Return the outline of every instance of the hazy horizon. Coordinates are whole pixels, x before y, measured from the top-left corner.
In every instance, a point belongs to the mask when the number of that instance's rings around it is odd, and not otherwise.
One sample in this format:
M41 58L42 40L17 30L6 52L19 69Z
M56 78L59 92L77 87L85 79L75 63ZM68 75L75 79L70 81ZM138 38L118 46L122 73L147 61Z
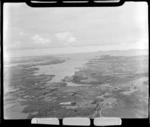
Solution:
M144 55L148 55L148 49L130 49L118 50L114 49L114 50L113 49L107 50L97 50L99 49L95 50L95 49L89 51L87 50L82 50L82 48L79 49L81 50L77 50L73 52L71 52L62 48L61 49L55 48L57 49L51 48L54 50L46 49L37 49L31 50L33 49L23 50L19 50L19 51L17 50L10 53L10 51L8 54L8 52L4 54L4 59L6 60L11 58L20 57L30 57L37 56L58 55L63 55L67 54L65 55L69 54L67 55L71 54L69 55L76 54L91 53L97 53L104 52L105 55L105 53L107 54L108 52L112 52L114 51L116 53L119 51L123 51L122 52L124 51L128 53L131 52L129 53L133 52L135 54L140 55L138 54ZM137 51L139 52L134 52Z

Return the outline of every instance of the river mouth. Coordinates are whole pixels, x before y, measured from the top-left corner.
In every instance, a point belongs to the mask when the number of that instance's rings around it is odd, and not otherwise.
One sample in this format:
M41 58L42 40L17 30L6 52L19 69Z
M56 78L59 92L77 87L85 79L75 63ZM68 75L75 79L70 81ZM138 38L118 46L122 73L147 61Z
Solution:
M30 60L24 63L16 63L18 62L12 63L8 63L5 67L5 79L4 77L5 84L4 93L5 97L4 104L5 115L5 119L27 119L29 115L36 115L37 111L26 113L24 111L25 108L29 106L28 101L32 100L32 96L34 100L35 99L39 100L39 101L45 97L43 96L42 98L42 93L50 94L48 92L54 91L60 88L61 87L63 88L64 83L60 81L66 76L72 76L77 69L77 68L82 67L87 61L88 63L88 59L80 61L76 60L79 59L75 56L73 59L71 58L68 59L70 60L66 60L66 57L62 59L65 61L61 61L62 57L60 61L57 61L57 57L56 59L56 63L49 64L49 62L47 65L45 64L48 60L41 61L35 62L34 61L30 62ZM70 82L66 82L66 86L71 87L83 86L82 84L78 84ZM25 84L27 84L27 80L31 80L28 85ZM54 87L53 89L51 85L50 84L54 83ZM40 96L39 98L33 97L36 95ZM34 91L35 95L29 91ZM18 79L15 83L15 79L18 78ZM28 86L32 89L30 90L29 88L28 90ZM45 91L47 87L49 90ZM52 58L55 60L55 57ZM21 79L19 82L19 78ZM24 77L24 81L22 80ZM58 98L56 96L56 98L54 100ZM44 92L42 92L43 89Z

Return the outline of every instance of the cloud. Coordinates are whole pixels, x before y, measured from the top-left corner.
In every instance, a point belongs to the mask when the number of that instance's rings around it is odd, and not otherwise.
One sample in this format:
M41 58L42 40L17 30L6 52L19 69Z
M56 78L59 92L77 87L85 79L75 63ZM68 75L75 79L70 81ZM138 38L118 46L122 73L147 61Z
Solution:
M17 40L12 43L14 44L10 46L13 48L17 48L21 46L21 42Z
M24 36L26 36L28 34L22 31L21 32L20 30L19 35Z
M148 41L149 43L148 39L142 39L138 41L135 43L135 46L139 49L147 49L148 47Z
M72 43L76 41L76 38L74 37L69 37L67 41L70 43Z
M37 34L33 36L32 39L33 40L35 44L42 45L46 45L51 43L51 40L47 38L41 37L41 36Z
M58 40L62 41L66 39L66 38L71 34L67 32L63 32L61 33L56 33L56 36Z
M128 43L125 42L123 42L119 44L123 45L126 45Z
M72 33L68 32L58 32L60 33L56 33L55 36L57 39L58 41L59 39L59 42L66 46L70 46L75 44L74 43L78 40L76 38Z
M123 42L119 44L123 46L121 47L125 47L123 48L128 47L129 49L129 47L133 48L134 47L136 49L147 49L148 47L148 37L147 39L145 38L141 39L132 41Z

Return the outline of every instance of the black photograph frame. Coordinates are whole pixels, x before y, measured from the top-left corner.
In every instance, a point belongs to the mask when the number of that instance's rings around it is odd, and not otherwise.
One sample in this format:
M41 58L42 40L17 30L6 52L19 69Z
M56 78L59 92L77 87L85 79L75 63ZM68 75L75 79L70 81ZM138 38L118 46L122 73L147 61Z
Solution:
M0 118L0 125L8 126L11 125L18 126L22 125L29 126L43 126L43 125L41 125L31 124L31 120L5 120L4 117L4 113L3 109L4 109L3 95L3 91L4 87L3 88L4 83L3 79L4 73L4 65L3 61L4 53L3 44L4 46L3 37L3 12L4 8L3 8L5 3L15 3L24 2L31 7L46 7L44 8L53 7L87 7L113 7L120 6L124 4L124 2L128 2L131 0L120 0L120 2L114 3L94 3L93 0L89 0L89 2L87 3L64 3L60 2L63 0L58 0L59 2L52 4L51 3L49 4L46 3L42 4L41 3L35 4L31 3L31 1L29 0L19 0L21 1L15 0L2 0L1 3L1 37L0 39L1 43L1 51L0 49L1 57L1 90L0 97L1 101ZM145 127L149 125L150 123L150 119L149 117L145 119L122 119L122 126L126 127L127 126L145 126ZM92 118L91 120L91 125L89 126L94 126L94 123ZM62 122L62 120L58 120L60 121L60 125L59 126L64 126ZM149 7L148 8L148 24L149 22ZM47 125L49 126L57 126L59 125ZM149 6L149 2L147 1L145 1L148 5ZM135 0L134 0L136 2L140 2ZM148 25L149 27L149 24ZM150 111L149 112L150 114Z

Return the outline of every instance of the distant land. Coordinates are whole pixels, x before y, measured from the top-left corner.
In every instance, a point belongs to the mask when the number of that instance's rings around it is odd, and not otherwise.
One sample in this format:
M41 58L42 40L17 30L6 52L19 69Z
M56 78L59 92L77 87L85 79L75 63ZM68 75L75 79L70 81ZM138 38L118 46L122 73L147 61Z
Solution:
M119 56L124 55L148 55L148 49L136 49L120 50L115 50L101 51L97 50L99 51L95 50L97 51L92 50L91 52L85 51L87 50L83 51L77 50L77 51L73 53L69 52L68 53L62 52L57 49L56 48L56 52L55 49L34 49L32 50L16 50L12 52L5 52L4 50L4 58L5 60L10 58L13 57L26 57L39 56L54 55L62 55L77 54L82 54L87 53L91 54L104 55L121 55ZM54 53L51 51L55 51Z

